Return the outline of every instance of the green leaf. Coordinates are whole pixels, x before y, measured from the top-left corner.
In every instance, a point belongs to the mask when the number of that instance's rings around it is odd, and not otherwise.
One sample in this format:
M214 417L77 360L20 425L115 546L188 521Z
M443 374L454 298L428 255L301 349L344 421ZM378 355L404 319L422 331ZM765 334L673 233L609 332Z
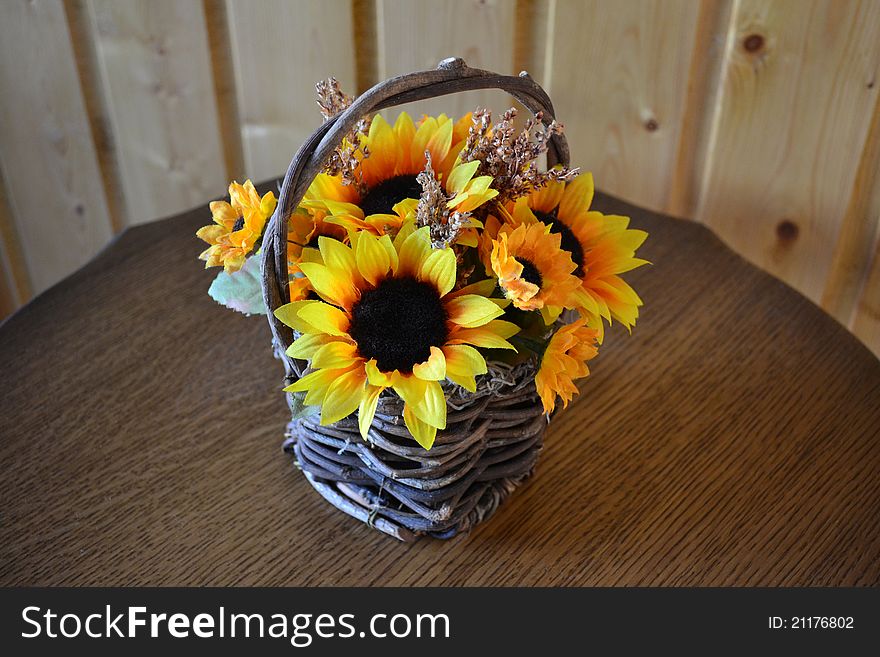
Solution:
M317 414L320 407L313 405L306 405L304 401L306 394L305 390L300 392L288 393L289 397L289 403L293 420L294 419L303 419Z
M263 300L260 278L260 265L258 256L252 256L247 258L242 268L237 272L231 274L221 271L212 283L208 292L213 299L222 305L247 315L256 314L268 314Z

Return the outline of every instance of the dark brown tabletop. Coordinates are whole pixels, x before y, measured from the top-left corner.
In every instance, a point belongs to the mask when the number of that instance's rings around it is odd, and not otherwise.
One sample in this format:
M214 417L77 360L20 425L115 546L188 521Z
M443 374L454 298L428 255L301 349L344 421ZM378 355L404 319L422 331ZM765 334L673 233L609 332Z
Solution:
M652 234L642 251L653 263L628 277L647 303L634 333L611 330L577 401L552 422L536 474L486 523L460 539L401 544L328 506L280 451L287 411L281 388L282 366L272 358L266 318L245 317L215 305L205 292L214 273L202 270L195 230L210 219L205 208L127 231L91 263L29 304L0 327L2 503L0 507L0 584L51 585L873 585L880 583L880 362L842 327L806 299L734 254L702 226L657 215L601 196L595 206L633 215L633 225Z

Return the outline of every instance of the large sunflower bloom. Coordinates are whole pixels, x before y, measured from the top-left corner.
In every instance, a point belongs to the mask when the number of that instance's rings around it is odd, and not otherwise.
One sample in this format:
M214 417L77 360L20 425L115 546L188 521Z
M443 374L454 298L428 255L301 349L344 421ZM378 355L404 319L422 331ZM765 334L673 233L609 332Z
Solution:
M470 212L497 195L497 190L491 189L492 177L475 175L479 162L461 163L456 160L465 141L470 120L470 114L456 123L445 115L424 117L417 125L404 111L392 126L379 114L373 118L367 135L363 135L361 146L370 155L361 158L353 172L354 180L345 180L342 175L319 174L310 186L303 201L305 207L325 209L329 216L328 220L353 229L369 231L379 235L398 230L415 205L399 205L404 200L418 201L423 191L416 177L426 169L429 156L433 171L449 196L448 206L452 211Z
M274 312L279 319L302 335L286 351L290 357L309 360L312 371L284 390L291 392L306 391L305 404L321 405L321 424L331 424L358 410L360 433L366 440L381 392L391 387L404 402L403 418L407 427L418 443L429 450L438 430L446 427L446 398L439 382L447 378L473 392L476 388L475 376L487 372L486 362L475 347L514 349L507 339L519 330L514 324L496 319L503 313L498 303L476 293L487 287L481 282L453 292L456 280L456 258L452 249L432 249L427 226L413 231L407 223L393 242L388 235L379 237L368 232L352 233L350 246L328 238L319 238L321 262L301 262L300 268L322 300L303 300L284 305Z
M277 201L273 193L269 191L261 198L256 191L252 182L248 180L243 185L232 181L229 187L230 202L216 201L209 203L214 224L199 229L195 235L210 245L198 258L206 261L206 267L223 266L228 274L239 270L259 239L267 221L274 211Z
M572 381L588 376L590 372L585 362L597 356L598 350L596 346L598 330L585 327L585 318L580 318L573 323L560 327L551 338L543 355L539 369L535 379L535 384L545 412L552 413L555 408L557 396L561 397L565 408L578 390Z
M547 323L554 321L562 308L578 305L580 283L571 273L576 269L569 253L561 248L559 235L550 232L550 227L539 222L515 226L507 224L500 227L494 240L490 257L491 267L503 292L516 308L529 311L540 310Z
M570 253L576 267L574 274L580 279L584 295L583 310L592 317L603 317L610 323L612 319L619 321L629 329L635 324L642 301L636 293L619 275L648 263L645 259L635 258L635 251L646 240L647 232L629 228L629 217L605 214L589 209L594 195L593 175L586 173L567 184L554 182L526 197L518 199L511 209L513 224L540 222L551 225L551 231L561 236L561 247ZM595 324L602 338L602 321Z

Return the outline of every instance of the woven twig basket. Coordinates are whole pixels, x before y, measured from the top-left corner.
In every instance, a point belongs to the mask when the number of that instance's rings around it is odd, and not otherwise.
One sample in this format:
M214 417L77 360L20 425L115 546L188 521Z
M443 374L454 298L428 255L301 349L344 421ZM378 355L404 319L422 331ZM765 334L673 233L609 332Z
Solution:
M391 393L383 393L367 441L361 439L354 416L323 428L316 419L293 419L288 425L285 450L295 455L298 465L314 488L334 506L384 532L405 541L424 534L445 539L466 531L492 514L513 489L534 471L547 423L534 387L535 364L528 362L512 368L499 363L489 363L489 373L478 378L477 392L469 393L449 383L446 388L448 408L447 428L439 433L430 452L418 445L407 431L402 418L402 402ZM549 96L524 72L514 78L468 67L460 58L444 59L435 70L414 73L386 80L360 96L348 109L324 123L306 141L291 161L282 185L278 205L266 231L262 254L262 284L276 356L284 363L287 385L304 375L308 363L288 357L284 352L296 336L270 312L289 302L286 240L288 219L333 151L361 118L388 107L463 91L491 88L505 90L548 125L555 115ZM548 147L548 166L569 163L568 146L562 134L554 134Z

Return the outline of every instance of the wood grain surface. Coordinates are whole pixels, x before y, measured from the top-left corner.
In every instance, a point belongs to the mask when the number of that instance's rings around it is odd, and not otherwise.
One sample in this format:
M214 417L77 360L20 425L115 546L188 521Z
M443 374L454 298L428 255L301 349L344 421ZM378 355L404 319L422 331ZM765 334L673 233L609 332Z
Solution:
M633 202L656 209L668 209L671 204L670 196L676 177L676 160L680 140L694 127L684 124L689 76L701 4L684 0L653 0L638 2L603 2L599 0L558 0L551 22L552 43L548 43L548 68L541 82L551 96L579 164L593 173L606 189ZM698 54L704 61L713 55L714 47Z
M356 87L353 20L351 0L302 0L295 2L268 0L257 3L244 0L227 0L226 7L232 60L234 65L240 131L247 177L256 180L274 175L286 168L292 155L319 124L314 89L315 82L335 75L348 93L353 93Z
M395 76L435 68L438 62L448 57L461 57L470 66L512 75L520 71L511 69L514 61L516 0L495 0L480 2L469 0L448 0L442 3L412 2L405 0L376 0L377 56L378 81ZM455 117L461 116L479 107L490 108L497 116L513 104L509 96L498 90L480 90L427 100L401 107L416 118L425 113L435 115L442 113Z
M0 89L8 100L0 105L0 182L4 183L11 223L2 212L0 234L13 258L25 260L26 272L15 266L11 270L14 280L38 291L46 288L85 263L112 238L113 233L89 122L79 82L73 49L62 3L40 0L32 3L17 2L5 4L0 22Z
M819 303L834 260L834 247L839 238L878 96L874 81L880 56L880 3L824 0L786 0L769 3L761 0L741 0L733 13L711 137L707 147L713 154L703 176L701 196L695 218L710 225L733 249ZM852 265L865 270L854 254L840 260L838 267ZM863 210L860 219L867 227L876 219ZM772 126L758 117L786 117Z
M112 130L114 135L126 202L126 221L132 225L179 212L223 193L227 183L217 106L213 87L206 21L202 3L170 0L91 0L88 5Z
M536 476L473 534L447 542L398 543L330 507L313 491L280 448L287 411L281 391L281 365L271 357L266 319L239 316L214 304L205 293L213 273L200 270L195 229L210 218L204 209L128 230L91 263L26 306L0 327L0 363L4 384L0 422L0 585L877 585L880 578L880 362L845 329L803 297L731 252L703 226L659 216L601 196L596 206L633 215L633 224L652 233L643 251L654 264L630 276L648 304L632 336L612 330L576 402L552 422Z

